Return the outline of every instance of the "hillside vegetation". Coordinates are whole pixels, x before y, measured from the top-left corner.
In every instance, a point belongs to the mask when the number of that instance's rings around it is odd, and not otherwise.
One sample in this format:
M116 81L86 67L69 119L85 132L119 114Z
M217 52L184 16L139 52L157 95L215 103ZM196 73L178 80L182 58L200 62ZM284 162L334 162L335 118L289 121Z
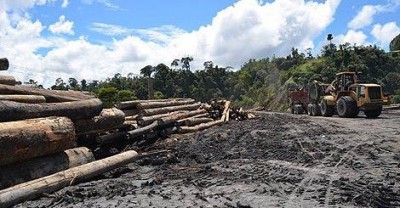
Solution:
M156 66L147 66L140 70L142 75L138 76L117 74L103 81L94 81L88 84L85 80L79 81L70 77L66 83L60 77L51 88L63 90L68 89L92 91L108 106L120 101L136 99L147 99L148 95L147 90L148 78L152 78L154 82L154 98L189 97L204 102L214 99L228 99L233 101L238 105L247 107L260 106L275 110L282 110L286 108L286 90L289 84L296 84L301 86L314 79L324 82L329 83L334 79L335 73L342 71L355 71L362 72L364 81L382 84L386 93L392 95L392 100L400 103L400 53L388 53L376 46L361 46L347 44L337 45L331 43L323 47L320 55L314 58L310 51L303 53L293 48L290 54L285 57L276 57L260 59L251 59L244 63L240 69L235 71L230 67L221 67L210 61L204 62L204 69L191 70L190 63L194 58L186 57L174 60L169 67L162 62Z

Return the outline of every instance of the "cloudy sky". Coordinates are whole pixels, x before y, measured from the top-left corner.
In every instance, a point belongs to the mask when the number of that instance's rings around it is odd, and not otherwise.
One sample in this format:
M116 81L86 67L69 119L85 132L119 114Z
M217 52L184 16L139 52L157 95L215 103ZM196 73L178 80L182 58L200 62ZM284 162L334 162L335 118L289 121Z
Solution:
M11 63L11 67L8 71L0 73L14 76L21 81L34 79L48 86L54 83L58 76L66 80L70 77L89 80L100 80L118 73L125 75L129 73L138 74L140 69L149 64L154 66L161 62L169 66L173 59L188 56L194 57L193 68L201 69L204 61L211 61L222 66L232 66L237 69L248 59L287 55L293 46L302 51L311 47L316 55L326 42L326 34L333 33L335 43L376 44L387 51L389 43L400 31L400 0L263 0L167 0L39 0L0 0L0 57L7 57Z

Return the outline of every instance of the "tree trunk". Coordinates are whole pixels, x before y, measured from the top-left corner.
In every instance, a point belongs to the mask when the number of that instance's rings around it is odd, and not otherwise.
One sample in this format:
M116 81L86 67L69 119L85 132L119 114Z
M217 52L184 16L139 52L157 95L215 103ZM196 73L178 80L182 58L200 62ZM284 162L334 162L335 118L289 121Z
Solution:
M206 123L214 121L212 118L189 118L185 120L184 123L185 126L194 126L202 123Z
M87 180L96 176L128 164L133 162L138 155L136 152L131 150L117 155L93 162L56 173L52 175L21 184L0 191L0 207L8 207L24 201L38 197L44 193L50 193L70 185Z
M0 84L15 86L16 85L16 81L14 77L12 76L10 76L0 75Z
M127 116L135 116L139 114L139 111L136 109L126 109L122 110L126 117Z
M95 116L99 115L103 108L102 103L99 99L91 99L87 100L77 101L72 102L54 103L28 104L9 101L0 101L0 122L3 121L21 120L24 119L45 117L52 116L64 116L73 119L80 119L91 118Z
M55 117L50 117L48 118L43 118L1 123L0 128L0 165L3 165L26 160L36 157L57 153L73 147L75 146L75 131L73 122L70 119L62 117L59 118Z
M186 100L175 100L160 102L143 102L138 104L137 107L139 109L145 109L158 108L174 106L187 105L196 103L194 99L188 99Z
M109 109L103 109L99 116L96 116L90 119L81 120L77 120L74 122L77 135L88 134L100 133L108 130L113 129L123 124L125 120L125 114L120 110L116 108L113 108Z
M12 86L0 84L0 94L15 94L36 95L41 95L45 97L47 102L65 102L83 100L94 98L94 96L88 95L86 95L82 93L74 91L67 91L49 90L33 88L29 87L17 86Z
M45 156L32 159L28 161L7 165L0 168L0 190L14 185L22 183L42 177L64 170L81 165L91 162L95 160L93 154L90 150L85 147L76 148L67 150L63 152L52 155Z
M207 122L209 123L204 123L191 127L181 126L179 130L180 133L189 133L198 131L206 129L216 125L220 125L224 123L224 121L220 120L215 120L217 121Z
M121 102L117 104L116 105L117 108L122 110L127 109L137 109L137 105L141 103L156 102L163 102L176 101L180 101L187 100L187 98L176 98L172 99L165 99L147 100L139 100L127 101Z
M5 100L17 102L24 103L45 103L46 101L45 97L44 96L32 95L0 95L0 100Z
M168 113L155 115L151 116L147 116L145 117L139 116L137 119L138 124L141 126L145 126L150 124L158 119L165 117L172 116L176 114L184 113L188 113L190 111L175 111L177 112L172 112Z
M175 111L189 110L195 110L199 108L200 107L200 103L195 103L197 104L185 105L177 106L173 106L161 108L147 109L143 109L141 112L142 114L146 116L150 116L158 114L163 114Z
M130 138L134 138L141 135L145 134L151 131L157 127L159 126L159 122L158 121L154 121L152 124L144 127L140 128L127 132L127 133L129 137Z
M230 101L226 101L224 105L224 109L221 119L221 121L229 121L229 111L231 102Z
M96 138L96 142L101 145L103 144L107 144L122 140L127 139L127 132L115 132L117 133L113 133L105 135L100 136Z
M198 109L200 110L191 111L183 113L179 113L166 117L165 117L158 119L160 125L165 125L173 123L178 122L178 120L194 116L200 114L204 113L206 111L202 109Z

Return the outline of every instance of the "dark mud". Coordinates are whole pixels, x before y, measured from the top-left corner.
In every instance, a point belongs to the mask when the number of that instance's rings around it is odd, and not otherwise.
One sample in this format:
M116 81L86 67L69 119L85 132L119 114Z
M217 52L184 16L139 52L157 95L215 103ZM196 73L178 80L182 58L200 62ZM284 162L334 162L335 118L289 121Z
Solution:
M139 151L152 152L167 150L141 157L137 162L97 178L92 181L65 188L36 200L23 203L15 207L400 207L400 116L396 114L385 114L379 119L367 119L363 118L349 119L313 117L275 113L262 113L258 119L231 123L192 134L175 135L146 147L142 147Z

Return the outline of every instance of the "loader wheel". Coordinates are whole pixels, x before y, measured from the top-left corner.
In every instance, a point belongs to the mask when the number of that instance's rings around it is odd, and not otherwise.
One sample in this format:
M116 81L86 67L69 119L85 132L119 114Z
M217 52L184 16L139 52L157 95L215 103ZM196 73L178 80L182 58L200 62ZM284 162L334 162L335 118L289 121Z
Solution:
M326 100L322 100L321 103L321 114L325 117L332 117L334 113L334 106L328 105Z
M321 109L319 104L312 104L312 114L315 116L320 116L321 114Z
M355 117L357 112L358 112L358 108L356 102L349 96L344 96L340 98L339 99L337 102L337 112L339 116L340 117L344 117L348 118Z
M308 104L307 107L307 113L309 116L313 116L312 113L312 104Z
M364 114L369 118L376 118L380 115L382 111L382 107L377 108L379 109L374 110L364 111Z

